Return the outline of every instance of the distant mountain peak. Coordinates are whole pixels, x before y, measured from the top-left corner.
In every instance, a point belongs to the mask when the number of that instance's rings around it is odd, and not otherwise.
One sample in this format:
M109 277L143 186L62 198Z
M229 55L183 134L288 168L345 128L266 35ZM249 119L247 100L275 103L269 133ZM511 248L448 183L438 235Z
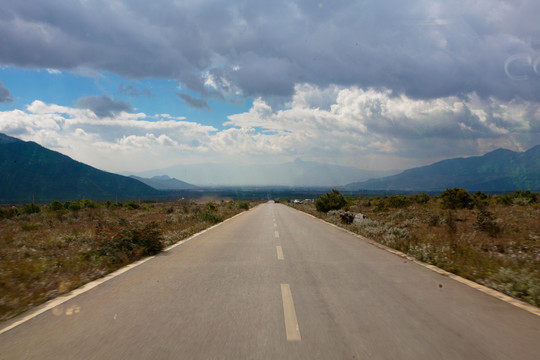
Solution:
M159 180L172 180L172 178L167 175L158 175L160 176L155 176L150 179Z

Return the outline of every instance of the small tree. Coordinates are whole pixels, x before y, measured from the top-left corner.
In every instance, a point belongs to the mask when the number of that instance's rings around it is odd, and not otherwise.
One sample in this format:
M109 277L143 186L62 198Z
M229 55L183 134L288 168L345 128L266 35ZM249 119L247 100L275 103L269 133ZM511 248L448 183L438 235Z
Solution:
M323 195L315 201L315 205L318 212L327 212L331 210L338 210L344 207L347 203L343 195L337 190L333 189L332 191Z
M465 209L463 208L472 209L474 206L474 200L465 189L459 188L453 188L451 189L446 189L440 196L442 203L442 207L445 209Z

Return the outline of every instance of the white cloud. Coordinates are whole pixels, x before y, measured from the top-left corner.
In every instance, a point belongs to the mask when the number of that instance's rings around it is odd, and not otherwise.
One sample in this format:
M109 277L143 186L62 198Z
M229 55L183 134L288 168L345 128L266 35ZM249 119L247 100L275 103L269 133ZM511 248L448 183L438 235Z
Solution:
M342 160L350 164L356 164L355 160L366 156L379 157L400 157L404 164L413 164L415 157L420 162L433 161L452 156L476 155L494 149L502 144L515 150L529 147L537 144L530 131L533 125L540 122L540 106L535 103L514 100L505 102L491 98L484 100L474 94L459 98L454 96L429 100L413 99L403 95L396 96L389 90L362 89L355 87L345 88L332 86L326 89L320 89L311 85L298 85L288 109L272 110L261 98L254 101L253 107L246 113L229 116L228 125L238 127L257 127L278 132L280 145L298 155L335 162ZM513 134L513 141L501 141L501 137L507 137L509 133ZM317 104L330 104L321 109Z
M492 98L483 99L474 94L463 97L452 96L429 100L413 99L403 95L394 95L392 91L332 86L325 88L305 84L296 86L291 102L284 108L274 109L261 98L255 99L249 111L229 116L224 130L164 114L147 115L122 112L111 117L99 118L91 110L62 106L36 101L26 107L26 111L17 110L0 112L0 131L27 140L32 140L94 166L111 171L141 171L200 161L231 162L281 162L296 158L348 165L371 169L405 168L424 164L455 156L478 155L502 146L515 150L526 149L537 144L540 133L540 105L531 102L514 100L506 102Z

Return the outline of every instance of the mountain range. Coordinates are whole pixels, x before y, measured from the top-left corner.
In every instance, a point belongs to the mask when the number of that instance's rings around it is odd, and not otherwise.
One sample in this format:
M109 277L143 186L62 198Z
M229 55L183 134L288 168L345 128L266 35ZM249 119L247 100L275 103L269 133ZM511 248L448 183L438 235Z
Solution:
M418 191L442 191L448 188L459 187L471 191L491 191L498 192L522 190L540 191L540 144L524 152L516 152L505 149L497 149L482 156L448 159L426 166L410 169L396 175L348 184L345 188L351 190L395 190Z
M34 142L27 142L0 133L0 203L21 202L48 202L54 200L64 201L85 198L96 200L137 199L158 197L161 193L157 190L135 179L102 171L74 160L62 154L45 148Z
M426 166L411 169L384 177L385 172L373 172L350 167L338 166L298 160L289 163L269 165L250 165L205 164L180 166L158 171L169 175L161 175L150 178L124 176L102 171L74 160L60 153L45 148L35 143L0 134L0 203L21 202L41 202L73 200L84 198L99 200L157 198L165 196L161 190L173 191L196 189L191 183L206 186L236 186L241 185L315 187L337 187L341 184L350 183L340 188L346 190L381 190L431 192L443 191L447 188L459 187L472 191L482 191L501 192L519 190L540 191L540 144L524 152L515 152L504 149L498 149L482 156L448 159ZM168 176L177 174L184 175L179 177L193 179L188 183ZM155 172L146 172L147 176L156 175ZM373 179L365 180L370 174Z
M179 165L167 168L132 174L141 177L149 177L164 174L181 179L186 182L200 186L280 186L303 187L333 187L367 179L396 174L399 171L374 171L345 166L333 165L296 159L295 161L278 164L258 164L252 165L207 163L197 164Z

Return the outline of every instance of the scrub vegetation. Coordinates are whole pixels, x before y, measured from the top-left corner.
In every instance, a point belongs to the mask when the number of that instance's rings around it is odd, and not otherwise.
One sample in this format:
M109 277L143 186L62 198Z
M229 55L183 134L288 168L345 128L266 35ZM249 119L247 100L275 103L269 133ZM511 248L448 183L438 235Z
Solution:
M190 200L162 203L140 203L136 201L121 203L106 202L100 203L86 199L64 202L54 201L46 205L30 204L16 207L10 206L0 207L0 320L6 320L24 311L147 256L156 254L171 245L249 208L254 204L246 201L196 202Z
M499 196L491 196L481 193L469 194L465 189L453 188L435 197L422 194L409 196L395 195L384 197L368 197L346 198L347 202L341 209L321 212L311 203L298 204L294 207L409 255L420 261L431 264L536 306L540 306L540 195L525 191Z

